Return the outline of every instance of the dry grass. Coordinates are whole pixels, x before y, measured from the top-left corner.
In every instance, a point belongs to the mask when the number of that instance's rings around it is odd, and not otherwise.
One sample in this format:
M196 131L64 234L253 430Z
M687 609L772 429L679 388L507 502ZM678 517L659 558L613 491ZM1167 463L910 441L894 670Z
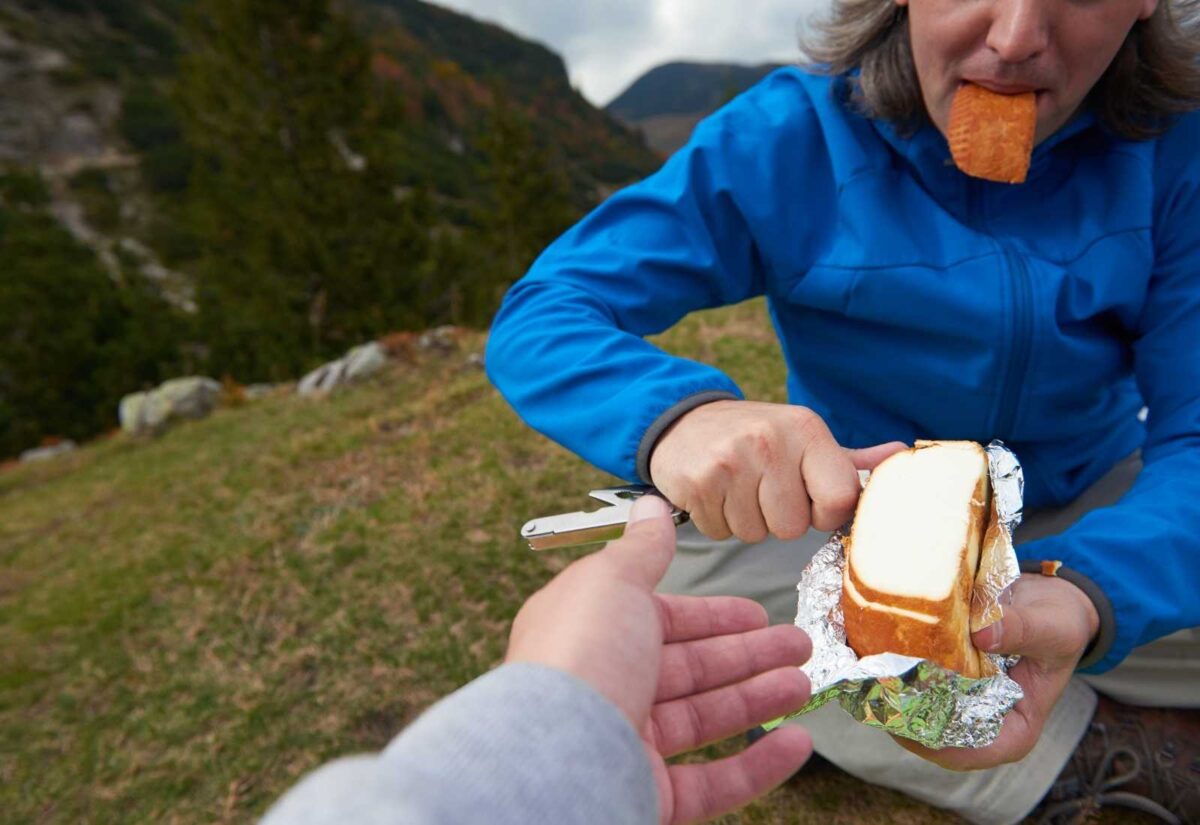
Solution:
M400 364L378 380L319 401L276 396L179 427L156 441L105 440L52 463L6 468L0 475L0 809L6 822L247 822L309 769L337 754L378 748L430 703L500 661L508 623L523 599L568 562L567 555L533 555L518 540L519 525L530 516L580 508L586 491L613 481L525 428L461 354ZM731 821L754 823L949 822L953 819L830 770L803 775ZM665 339L670 348L719 364L757 398L783 399L783 370L759 303L694 317ZM478 335L463 342L467 350L482 348Z

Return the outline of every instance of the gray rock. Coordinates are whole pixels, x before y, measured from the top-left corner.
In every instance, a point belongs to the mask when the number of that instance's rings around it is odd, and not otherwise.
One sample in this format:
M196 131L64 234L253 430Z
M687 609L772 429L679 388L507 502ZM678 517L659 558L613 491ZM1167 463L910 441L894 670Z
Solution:
M344 380L351 381L365 378L381 370L387 364L387 357L381 345L375 341L351 349L344 357L345 365Z
M244 388L245 397L247 401L257 401L275 394L277 390L277 386L273 384L253 384Z
M122 430L130 434L136 434L145 426L142 422L146 422L146 407L148 406L149 392L138 392L124 396L119 404L118 415Z
M340 382L345 368L343 359L339 359L321 366L304 376L297 385L297 394L301 396L306 397L330 391Z
M325 364L304 376L297 386L297 393L305 397L329 392L341 385L366 378L382 369L387 364L387 357L382 347L376 341L353 348L338 360Z
M198 419L206 417L216 408L221 390L221 385L213 379L205 377L186 377L169 380L150 392L132 393L121 400L119 408L119 416L122 429L132 435L144 435L162 432L171 422L183 419Z
M483 353L474 352L468 355L465 361L465 364L468 368L481 369L485 368L485 358Z
M72 440L65 440L51 446L37 448L24 451L19 455L19 460L23 462L35 462L51 460L61 455L74 451L78 446Z
M458 346L458 327L447 325L429 330L421 334L418 340L418 348L423 351L434 351L444 353L454 352Z

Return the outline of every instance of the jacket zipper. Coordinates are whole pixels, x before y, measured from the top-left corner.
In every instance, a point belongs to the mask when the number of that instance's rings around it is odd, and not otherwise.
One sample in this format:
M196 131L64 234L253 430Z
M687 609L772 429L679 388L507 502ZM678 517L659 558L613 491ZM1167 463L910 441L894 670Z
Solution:
M1011 438L1019 404L1021 387L1025 380L1032 352L1033 325L1032 310L1033 298L1029 269L1020 253L1005 242L997 240L1003 251L1013 285L1013 345L993 430L997 438Z
M1032 313L1033 297L1029 271L1024 259L1018 250L1008 243L995 237L985 226L983 207L983 186L977 181L971 179L968 183L968 220L976 230L989 236L1002 252L1013 288L1012 315L1012 343L998 406L992 422L991 432L994 437L1011 438L1019 406L1021 387L1025 379L1032 353L1033 322Z

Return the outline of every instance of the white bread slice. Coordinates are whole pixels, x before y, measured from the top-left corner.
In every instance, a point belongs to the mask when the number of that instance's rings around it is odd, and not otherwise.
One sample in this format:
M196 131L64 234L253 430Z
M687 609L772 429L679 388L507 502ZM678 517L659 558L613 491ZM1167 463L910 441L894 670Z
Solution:
M842 601L848 643L860 657L886 651L928 659L971 678L982 673L980 654L970 642L970 613L972 593L990 501L987 453L975 442L918 442L914 448L891 456L874 470L859 501L847 548Z

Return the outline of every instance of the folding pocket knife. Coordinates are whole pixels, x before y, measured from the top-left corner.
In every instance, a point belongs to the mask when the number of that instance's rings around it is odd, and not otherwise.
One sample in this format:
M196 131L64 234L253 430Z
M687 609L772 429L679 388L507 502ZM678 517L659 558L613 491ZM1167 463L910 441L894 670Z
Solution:
M655 495L665 499L656 488L645 485L629 485L591 491L590 496L607 505L595 511L580 511L534 519L524 525L520 533L534 551L579 546L610 541L621 537L627 524L633 504L640 498L647 495ZM669 503L674 524L679 525L689 520L689 514Z

